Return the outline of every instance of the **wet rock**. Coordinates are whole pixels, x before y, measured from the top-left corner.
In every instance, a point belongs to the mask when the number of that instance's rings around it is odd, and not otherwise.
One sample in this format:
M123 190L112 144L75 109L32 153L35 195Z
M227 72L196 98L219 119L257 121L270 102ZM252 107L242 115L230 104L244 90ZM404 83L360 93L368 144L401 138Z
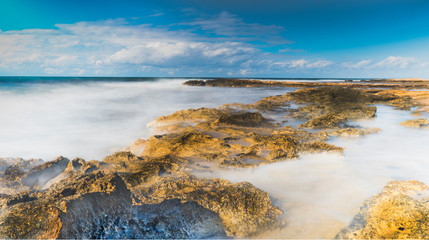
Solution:
M383 189L381 193L376 195L363 203L358 214L354 217L350 225L339 233L336 238L347 239L427 239L429 236L429 225L427 224L429 220L429 187L422 183L417 181L392 181Z
M401 125L414 128L429 128L429 122L427 118L421 118L419 119L414 119L405 121L400 123Z
M376 117L376 107L372 106L367 106L370 102L368 96L363 92L353 88L335 87L320 87L322 88L300 89L290 94L295 102L301 104L306 104L306 106L297 108L297 111L291 113L292 117L300 119L308 119L308 121L299 126L303 128L326 128L330 129L334 128L345 127L348 120L365 119Z

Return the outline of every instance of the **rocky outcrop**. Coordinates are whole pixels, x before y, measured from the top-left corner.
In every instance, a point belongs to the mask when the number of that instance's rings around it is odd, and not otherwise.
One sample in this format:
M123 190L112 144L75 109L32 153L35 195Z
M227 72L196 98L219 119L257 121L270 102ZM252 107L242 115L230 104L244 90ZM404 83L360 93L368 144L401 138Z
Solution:
M429 187L421 182L415 181L392 181L383 189L381 193L364 202L359 212L353 219L350 225L338 234L336 238L347 239L425 239L429 238Z
M220 179L203 179L191 177L184 177L177 179L168 179L160 182L148 188L138 189L134 191L142 191L137 195L142 203L158 204L166 199L178 199L182 202L195 202L199 205L217 214L222 221L227 236L245 237L254 235L262 230L272 228L277 225L276 219L282 212L279 208L273 207L268 194L256 188L249 183L239 183L233 184L228 181Z
M191 80L184 83L184 85L191 86L221 87L312 87L335 86L349 87L352 86L362 88L383 88L396 89L394 88L403 89L414 89L429 88L429 81L425 80L419 81L410 81L405 79L393 81L388 79L383 79L364 81L356 81L332 82L314 81L310 82L300 81L280 81L257 80L235 79L212 79L210 80Z
M291 95L294 101L299 104L305 104L305 107L299 107L296 111L291 114L292 117L305 120L308 121L299 126L303 128L331 128L337 128L346 126L347 121L352 120L374 118L376 115L376 107L372 106L367 106L370 100L363 92L353 88L335 87L320 87L322 88L301 89L291 93Z
M140 157L157 158L167 156L173 156L185 159L189 162L202 161L209 161L221 165L241 167L249 166L298 157L300 152L335 151L342 152L342 148L331 145L323 142L328 139L328 135L323 133L312 133L287 127L283 127L264 117L261 113L234 109L227 107L222 107L215 110L209 109L191 109L160 118L157 121L166 126L170 123L175 124L181 120L202 121L194 126L177 127L175 132L159 135L154 135L145 142L145 148Z
M418 128L429 128L429 122L427 118L423 118L419 119L414 119L405 121L400 123L402 125L407 127Z
M55 169L59 164L63 170L60 174L65 176L42 191L28 191L17 194L0 196L1 209L0 214L0 238L173 238L221 238L237 236L245 237L274 226L277 218L282 212L279 208L273 206L267 194L248 183L233 183L219 179L204 179L193 177L182 171L185 160L167 156L159 158L139 157L127 152L120 152L106 158L97 165L80 159L69 161L65 168L62 164L68 161L60 158L37 167L29 173L40 173L45 169Z

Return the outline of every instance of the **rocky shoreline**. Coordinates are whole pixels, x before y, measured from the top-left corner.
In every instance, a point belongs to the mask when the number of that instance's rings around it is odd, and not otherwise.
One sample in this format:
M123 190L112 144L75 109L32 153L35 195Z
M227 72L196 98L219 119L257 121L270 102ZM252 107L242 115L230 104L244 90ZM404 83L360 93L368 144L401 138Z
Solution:
M411 111L416 115L428 111L429 81L419 80L374 80L358 82L323 83L217 79L185 82L186 86L217 87L298 87L296 91L282 95L268 97L251 104L228 104L215 108L205 108L182 110L155 120L154 125L160 133L147 139L138 139L129 149L106 157L101 161L77 159L70 160L63 157L45 163L39 160L7 159L0 160L0 205L0 238L212 238L251 237L281 227L280 216L289 210L275 206L267 193L246 182L234 183L218 178L209 179L193 176L192 171L202 169L235 168L251 167L298 158L302 153L327 152L342 152L343 148L327 143L329 137L374 134L381 129L366 129L350 122L355 120L376 118L377 112L376 103ZM392 182L378 195L363 203L361 210L349 226L338 233L337 238L429 238L428 221L429 207L426 195L427 186L422 183L412 182ZM428 125L426 120L409 120L403 125L424 128ZM295 127L290 122L298 122ZM267 116L278 116L274 119Z

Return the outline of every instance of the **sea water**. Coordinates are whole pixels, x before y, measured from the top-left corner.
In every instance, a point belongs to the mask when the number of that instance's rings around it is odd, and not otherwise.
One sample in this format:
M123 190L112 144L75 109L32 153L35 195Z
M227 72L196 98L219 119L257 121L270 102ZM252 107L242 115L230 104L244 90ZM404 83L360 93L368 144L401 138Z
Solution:
M279 88L211 88L183 86L182 83L189 79L122 78L30 77L0 77L0 157L42 158L44 160L51 160L60 155L70 158L80 157L88 160L95 159L100 160L104 157L122 149L131 144L139 138L147 138L153 134L153 129L147 128L147 124L160 116L169 114L182 109L205 107L217 107L226 103L251 103L259 100L267 96L283 94L290 90Z

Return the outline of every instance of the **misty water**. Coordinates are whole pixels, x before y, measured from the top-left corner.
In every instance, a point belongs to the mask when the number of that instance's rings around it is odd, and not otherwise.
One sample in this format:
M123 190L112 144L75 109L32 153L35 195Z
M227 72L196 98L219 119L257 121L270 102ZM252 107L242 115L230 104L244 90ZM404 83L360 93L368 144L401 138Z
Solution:
M48 161L60 155L70 158L79 157L89 160L102 158L129 145L139 138L147 138L155 132L146 125L160 116L169 114L181 109L204 107L216 107L226 103L251 103L267 96L283 94L294 89L246 88L211 88L182 86L183 79L163 79L155 81L107 81L68 83L64 82L41 83L7 86L0 86L0 157L41 158ZM429 165L428 156L429 130L403 127L398 123L414 118L409 111L400 111L387 106L377 106L377 118L355 123L365 127L377 127L381 129L380 133L359 137L348 137L332 138L329 143L345 147L344 155L327 153L304 155L297 159L270 164L254 168L238 169L226 169L208 172L199 172L195 174L204 177L221 177L234 182L249 181L259 188L269 193L275 205L280 207L286 212L281 217L286 225L279 230L265 233L259 237L278 238L333 238L338 231L349 223L363 201L380 191L390 180L419 180L429 184Z
M265 233L260 237L279 238L333 238L342 228L347 226L357 212L363 201L380 192L387 183L392 180L418 180L429 184L429 157L429 129L413 129L399 125L399 123L413 118L409 111L400 111L387 106L377 106L377 119L354 122L365 127L377 127L383 129L380 133L359 137L344 137L334 138L327 142L335 145L345 147L344 154L326 153L304 155L295 160L279 162L254 168L224 170L209 172L200 172L196 174L205 177L222 177L234 182L247 181L252 183L259 188L269 193L274 203L286 211L282 218L286 225L277 231Z
M182 109L205 107L216 107L226 103L249 103L257 101L264 97L279 94L283 94L288 90L282 89L258 88L216 88L186 87L181 84L187 79L151 79L144 81L121 81L121 79L89 81L73 78L41 78L34 81L29 77L23 81L19 78L9 78L0 82L0 157L42 158L44 160L51 160L60 155L69 158L81 157L87 160L95 159L100 160L104 157L122 149L131 144L139 138L147 138L153 134L152 130L145 125L160 116L169 114Z

